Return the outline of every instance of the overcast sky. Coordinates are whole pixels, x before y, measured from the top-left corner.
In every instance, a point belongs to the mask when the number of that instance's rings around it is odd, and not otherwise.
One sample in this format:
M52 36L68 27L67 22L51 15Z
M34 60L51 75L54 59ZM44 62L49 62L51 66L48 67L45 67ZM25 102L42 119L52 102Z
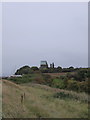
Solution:
M2 70L3 75L9 75L14 74L16 70L22 66L26 65L33 66L40 66L40 61L43 60L47 60L48 64L54 62L55 66L68 67L72 66L77 67L87 67L88 65L88 3L35 3L27 3L23 2L25 3L3 3L3 9L2 13L3 21L3 31L2 38L3 36L2 49L3 47L2 57L3 65L2 63L3 72Z

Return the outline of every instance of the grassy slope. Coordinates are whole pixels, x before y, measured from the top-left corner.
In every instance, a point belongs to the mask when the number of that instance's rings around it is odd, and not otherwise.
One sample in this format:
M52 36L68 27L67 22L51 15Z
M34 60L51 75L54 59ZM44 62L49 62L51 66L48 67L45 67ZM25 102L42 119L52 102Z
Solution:
M53 88L48 87L48 86L36 84L29 84L18 85L9 81L5 80L3 80L3 117L6 118L20 118L41 117L58 118L87 118L88 116L88 104L83 102L72 100L68 100L57 98L53 98L53 96L58 90L60 93L60 90ZM23 103L21 103L20 99L20 95L25 92L25 96L26 95ZM75 93L76 94L79 96L81 96L85 95L86 98L87 96L88 95L81 93L83 94L79 94ZM67 92L69 91L62 90L61 91Z
M65 75L69 72L63 72L61 73L42 73L45 74L50 75L52 77L59 77L63 75ZM72 73L73 73L73 72L72 71Z

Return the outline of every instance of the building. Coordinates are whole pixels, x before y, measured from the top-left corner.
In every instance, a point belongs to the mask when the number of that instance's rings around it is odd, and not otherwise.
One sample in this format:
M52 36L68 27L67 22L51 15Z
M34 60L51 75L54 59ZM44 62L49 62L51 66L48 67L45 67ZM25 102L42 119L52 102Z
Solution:
M40 68L48 68L48 66L47 61L41 61L40 64Z
M13 75L9 76L10 78L21 77L23 76L21 75Z
M54 63L51 63L50 66L50 68L54 68Z

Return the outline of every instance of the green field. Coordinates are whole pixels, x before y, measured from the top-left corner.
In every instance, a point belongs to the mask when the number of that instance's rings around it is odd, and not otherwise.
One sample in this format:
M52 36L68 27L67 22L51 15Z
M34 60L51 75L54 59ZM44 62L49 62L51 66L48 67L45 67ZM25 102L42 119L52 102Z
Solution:
M30 83L16 84L12 82L7 80L3 80L3 108L2 106L3 114L3 118L41 118L39 117L46 118L88 118L88 95L85 93L78 93L66 90L56 88L52 88L46 85L42 85L34 83ZM22 94L25 93L25 97L22 103L21 102L21 94Z

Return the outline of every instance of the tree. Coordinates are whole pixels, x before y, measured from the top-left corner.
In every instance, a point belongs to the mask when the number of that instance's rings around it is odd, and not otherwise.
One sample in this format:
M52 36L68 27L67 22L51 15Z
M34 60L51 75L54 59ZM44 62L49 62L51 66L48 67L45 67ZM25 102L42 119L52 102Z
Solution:
M56 69L57 72L62 72L62 67L58 66Z
M30 70L37 71L39 70L38 67L34 66L30 68L32 69Z
M22 67L15 72L15 75L20 75L25 74L29 74L33 72L30 68L29 66L24 66Z

